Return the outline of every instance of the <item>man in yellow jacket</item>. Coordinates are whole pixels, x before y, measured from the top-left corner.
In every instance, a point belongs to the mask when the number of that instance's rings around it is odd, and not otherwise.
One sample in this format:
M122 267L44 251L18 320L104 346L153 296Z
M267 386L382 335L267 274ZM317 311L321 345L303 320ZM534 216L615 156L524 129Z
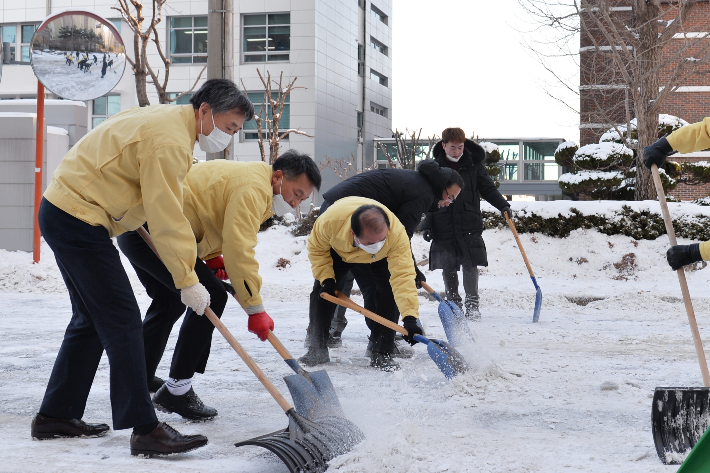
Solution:
M210 293L211 308L220 318L229 298L222 283L202 260L224 255L225 268L241 304L248 316L248 330L264 341L275 325L264 307L260 292L262 283L255 254L259 226L276 212L279 216L293 211L321 185L320 171L314 161L307 155L290 150L281 155L272 166L262 162L242 162L215 160L197 164L188 172L185 184L184 211L197 241L197 259L194 267L200 281ZM217 415L216 409L204 405L192 388L192 378L196 372L204 373L214 326L210 321L189 309L183 322L174 352L167 382L155 381L155 374L174 324L186 310L173 284L168 270L136 232L126 232L118 238L118 246L131 262L152 301L143 323L147 376L156 391L152 402L161 410L175 412L188 419L207 420Z
M376 287L376 305L378 314L396 323L401 313L405 327L410 334L423 333L417 322L419 304L415 280L416 275L407 232L395 215L383 205L374 200L361 197L346 197L335 202L316 220L307 245L313 274L316 280L310 297L309 324L310 344L309 351L298 360L309 367L330 361L327 345L331 317L335 309L334 304L321 298L320 294L324 292L334 296L336 289L341 290L348 272L356 265L368 265ZM376 323L371 336L372 345L371 366L386 371L396 371L400 367L392 358L395 331ZM411 344L417 343L412 339L406 339Z
M666 157L676 152L687 153L703 150L710 148L710 116L702 121L694 124L685 126L675 131L666 137L662 137L655 143L644 148L643 159L647 168L651 169L652 164L656 164L659 168L665 164ZM684 266L703 260L710 260L710 241L707 242L673 246L667 250L667 260L672 269L676 270Z
M196 245L190 222L183 212L184 182L192 163L195 141L204 150L213 152L227 147L233 135L255 113L251 102L229 80L209 80L193 95L190 106L161 105L132 109L119 113L92 130L71 149L55 172L42 200L39 212L39 224L43 237L53 251L70 296L73 313L53 368L39 412L32 421L31 436L38 439L104 435L110 428L105 424L88 424L81 420L97 367L105 349L110 367L110 391L114 429L134 428L130 443L132 455L158 455L184 452L206 445L205 436L184 436L166 424L158 422L147 387L140 311L112 237L148 223L157 249L184 303L202 314L209 303L209 294L195 274Z

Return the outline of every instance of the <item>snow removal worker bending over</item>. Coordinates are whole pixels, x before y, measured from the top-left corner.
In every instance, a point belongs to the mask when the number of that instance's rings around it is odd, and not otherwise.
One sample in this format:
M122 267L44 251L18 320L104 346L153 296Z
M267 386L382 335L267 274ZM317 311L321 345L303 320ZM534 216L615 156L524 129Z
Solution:
M355 266L367 266L376 291L375 303L377 314L396 323L402 314L405 329L411 334L423 332L417 323L419 303L415 281L415 271L407 232L395 215L383 205L373 200L359 197L346 197L335 202L316 220L307 245L313 274L316 280L310 298L309 319L310 346L307 353L298 361L310 367L330 361L327 343L332 315L336 305L320 297L323 292L335 296L335 290L341 290L348 272ZM372 345L371 366L386 371L399 370L399 365L392 360L394 340L394 331L379 324L373 324L371 339ZM412 339L407 339L412 344L417 343Z
M194 165L187 175L184 190L184 210L197 242L196 275L210 294L211 308L220 318L229 297L222 283L202 259L211 259L208 263L222 261L221 269L225 268L243 308L249 314L247 328L263 341L274 328L274 323L263 306L260 291L262 283L254 250L260 225L275 213L282 215L294 211L321 183L320 170L309 156L290 150L281 155L272 166L262 162L243 162L214 160ZM188 419L205 420L218 415L216 410L203 404L190 385L195 372L204 373L209 353L214 326L210 320L189 309L184 319L173 355L168 381L164 384L155 374L174 324L185 313L185 306L173 284L170 272L137 232L128 232L118 238L119 247L131 262L152 301L143 323L147 376L151 390L157 390L152 402L161 410L175 412Z
M485 168L485 152L481 146L471 140L466 139L464 131L459 128L447 128L442 133L442 140L433 148L433 154L440 166L457 170L464 182L464 187L458 198L451 205L429 213L421 226L425 240L431 241L429 265L431 270L442 269L447 299L463 308L459 290L458 270L463 266L463 283L465 291L465 317L475 320L480 320L478 284L478 266L488 266L485 244L482 237L483 223L480 207L481 197L500 210L504 217L506 212L512 218L509 204L496 188Z
M710 118L706 118L702 121L691 125L685 126L675 131L666 137L662 137L653 144L645 147L643 154L644 163L649 170L654 163L660 168L664 165L667 157L676 152L687 153L704 150L710 148ZM667 261L674 271L684 266L697 262L710 260L710 241L707 242L673 246L667 250Z
M72 306L72 316L54 365L39 412L32 421L31 436L36 439L101 436L110 429L107 424L88 424L81 420L96 371L105 349L110 367L110 394L114 430L134 428L130 440L131 455L158 455L185 452L207 445L207 438L201 435L183 435L157 419L147 386L140 310L112 237L148 223L156 246L184 303L201 314L210 303L209 294L193 269L196 258L196 244L190 222L183 212L184 181L193 161L193 149L198 137L202 149L224 148L233 134L253 115L253 106L230 80L208 80L195 95L204 99L187 106L161 105L130 109L115 115L83 137L67 154L55 172L40 204L39 223L43 237L53 251L69 293Z
M416 171L412 170L391 168L373 170L358 174L336 185L323 195L324 201L320 208L320 214L324 213L331 204L345 197L353 196L370 198L382 204L394 214L405 228L410 241L424 214L430 210L449 205L458 195L463 187L463 180L457 172L449 168L442 168L433 160L420 161ZM375 295L377 286L369 274L369 267L365 265L355 265L346 277L343 293L349 297L354 277L363 295L365 308L376 313ZM331 325L328 347L338 346L342 343L340 337L347 323L344 307L338 306ZM414 352L394 344L392 356L411 356ZM427 280L415 265L417 287L421 287L419 282ZM366 318L367 326L371 328L377 323ZM371 343L365 355L370 357Z

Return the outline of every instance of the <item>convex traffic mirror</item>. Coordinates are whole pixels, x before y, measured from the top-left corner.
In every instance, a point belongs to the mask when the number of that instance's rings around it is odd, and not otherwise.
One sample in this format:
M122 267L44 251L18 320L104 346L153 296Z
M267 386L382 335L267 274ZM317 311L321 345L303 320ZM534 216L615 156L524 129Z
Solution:
M74 100L91 100L105 95L117 85L123 75L126 64L125 47L116 28L110 22L95 14L84 11L66 11L48 17L34 33L31 43L31 65L37 78L48 90L65 99Z

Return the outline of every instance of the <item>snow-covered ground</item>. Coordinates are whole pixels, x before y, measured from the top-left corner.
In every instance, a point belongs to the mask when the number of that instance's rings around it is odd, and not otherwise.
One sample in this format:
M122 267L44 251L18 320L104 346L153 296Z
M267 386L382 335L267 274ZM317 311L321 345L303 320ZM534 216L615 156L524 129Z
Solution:
M117 58L115 53L110 53L110 59L114 61L112 67L108 69L104 78L101 77L102 53L88 53L91 60L90 72L84 72L78 68L76 57L71 65L67 65L65 55L47 52L41 52L33 51L32 58L32 66L35 73L41 80L45 87L59 96L73 100L90 100L104 95L112 90L117 85L121 78L125 67L125 55L121 54ZM92 63L94 54L98 60L96 64Z
M511 233L507 230L485 231L490 267L481 269L482 321L471 325L478 342L462 350L475 369L448 383L419 344L414 359L402 361L403 370L392 375L372 370L364 356L366 328L362 317L349 311L343 349L330 350L333 362L325 366L348 416L365 432L367 439L349 453L332 461L330 471L339 472L644 472L675 472L677 467L663 465L656 456L651 433L651 399L655 386L701 386L701 378L675 273L665 264L666 237L646 242L579 229L564 240L532 234L520 235L544 294L540 323L531 324L535 292ZM38 408L70 313L70 303L49 249L43 245L42 263L33 267L30 254L0 251L0 302L5 307L0 322L0 471L132 472L189 471L283 472L286 468L265 450L253 447L235 449L232 443L286 427L286 417L216 330L208 370L195 378L195 391L221 414L208 423L189 423L173 413L157 415L184 433L203 433L211 440L207 448L164 459L132 459L128 447L130 431L113 431L104 438L30 441L30 420ZM260 233L257 254L264 280L263 301L276 323L276 333L296 357L303 353L311 275L303 238L294 238L281 226ZM234 300L230 302L222 320L287 397L289 393L281 377L292 373L274 350L246 331L246 316ZM687 273L701 334L710 347L710 268ZM111 423L108 389L109 367L104 356L90 394L85 420ZM421 319L432 338L444 338L435 303L421 296ZM179 324L177 324L158 372L166 377ZM144 311L150 300L128 267L140 305ZM427 257L427 244L417 235L413 244L418 261ZM440 271L426 273L433 288L444 290ZM275 267L279 257L291 260L285 270Z

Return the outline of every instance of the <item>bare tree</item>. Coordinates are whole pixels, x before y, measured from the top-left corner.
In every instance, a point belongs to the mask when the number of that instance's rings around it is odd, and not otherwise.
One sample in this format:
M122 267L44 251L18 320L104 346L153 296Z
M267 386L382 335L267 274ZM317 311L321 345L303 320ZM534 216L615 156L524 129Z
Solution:
M270 72L266 70L266 78L257 67L258 74L264 88L264 97L258 115L255 114L254 119L257 126L258 140L262 161L272 164L279 156L280 141L292 133L314 138L305 132L295 129L288 129L282 132L279 128L279 124L282 117L286 99L294 89L305 89L305 87L296 87L297 76L290 80L284 90L283 81L283 70L280 74L278 82L272 80ZM269 146L269 158L267 162L264 144L264 124L266 129ZM243 90L247 90L242 80ZM277 92L273 91L275 85Z
M640 162L643 148L658 139L658 117L668 97L709 62L710 56L710 41L698 33L697 24L692 32L687 31L690 15L696 13L700 0L669 1L657 0L518 0L537 23L538 35L529 44L544 64L547 59L565 57L579 59L579 51L574 51L574 38L581 34L582 51L593 52L593 58L581 64L581 88L587 87L596 91L591 100L595 102L595 118L615 128L618 134L626 137L627 145L636 149L635 199L656 199L650 173ZM559 82L571 89L571 84L564 78L556 76ZM605 100L605 93L607 98L623 96L623 100ZM708 32L707 17L701 31ZM635 131L631 125L631 118L636 118ZM628 124L619 128L619 122ZM553 68L547 67L550 72L555 73Z
M387 146L381 142L378 142L378 146L387 160L389 167L400 167L404 169L415 169L416 165L417 157L421 155L422 151L420 146L421 128L417 134L416 129L410 133L408 129L403 132L399 132L396 128L392 135L395 139L395 146L394 153L391 153Z
M320 171L330 168L342 182L343 181L357 174L378 168L378 165L376 161L370 166L357 169L356 161L357 159L355 153L350 153L349 157L336 159L326 156L319 166Z
M133 58L126 55L127 60L131 66L135 77L137 95L140 108L150 105L147 89L148 76L154 85L159 99L159 103L164 104L175 101L194 90L207 66L204 66L191 88L173 98L168 97L167 90L171 61L164 53L158 33L157 26L162 22L162 10L168 0L152 0L152 12L150 20L144 28L146 18L143 13L144 6L141 0L118 0L119 6L111 8L118 11L133 33ZM160 80L160 70L154 71L148 60L148 46L153 43L164 66L163 80Z

